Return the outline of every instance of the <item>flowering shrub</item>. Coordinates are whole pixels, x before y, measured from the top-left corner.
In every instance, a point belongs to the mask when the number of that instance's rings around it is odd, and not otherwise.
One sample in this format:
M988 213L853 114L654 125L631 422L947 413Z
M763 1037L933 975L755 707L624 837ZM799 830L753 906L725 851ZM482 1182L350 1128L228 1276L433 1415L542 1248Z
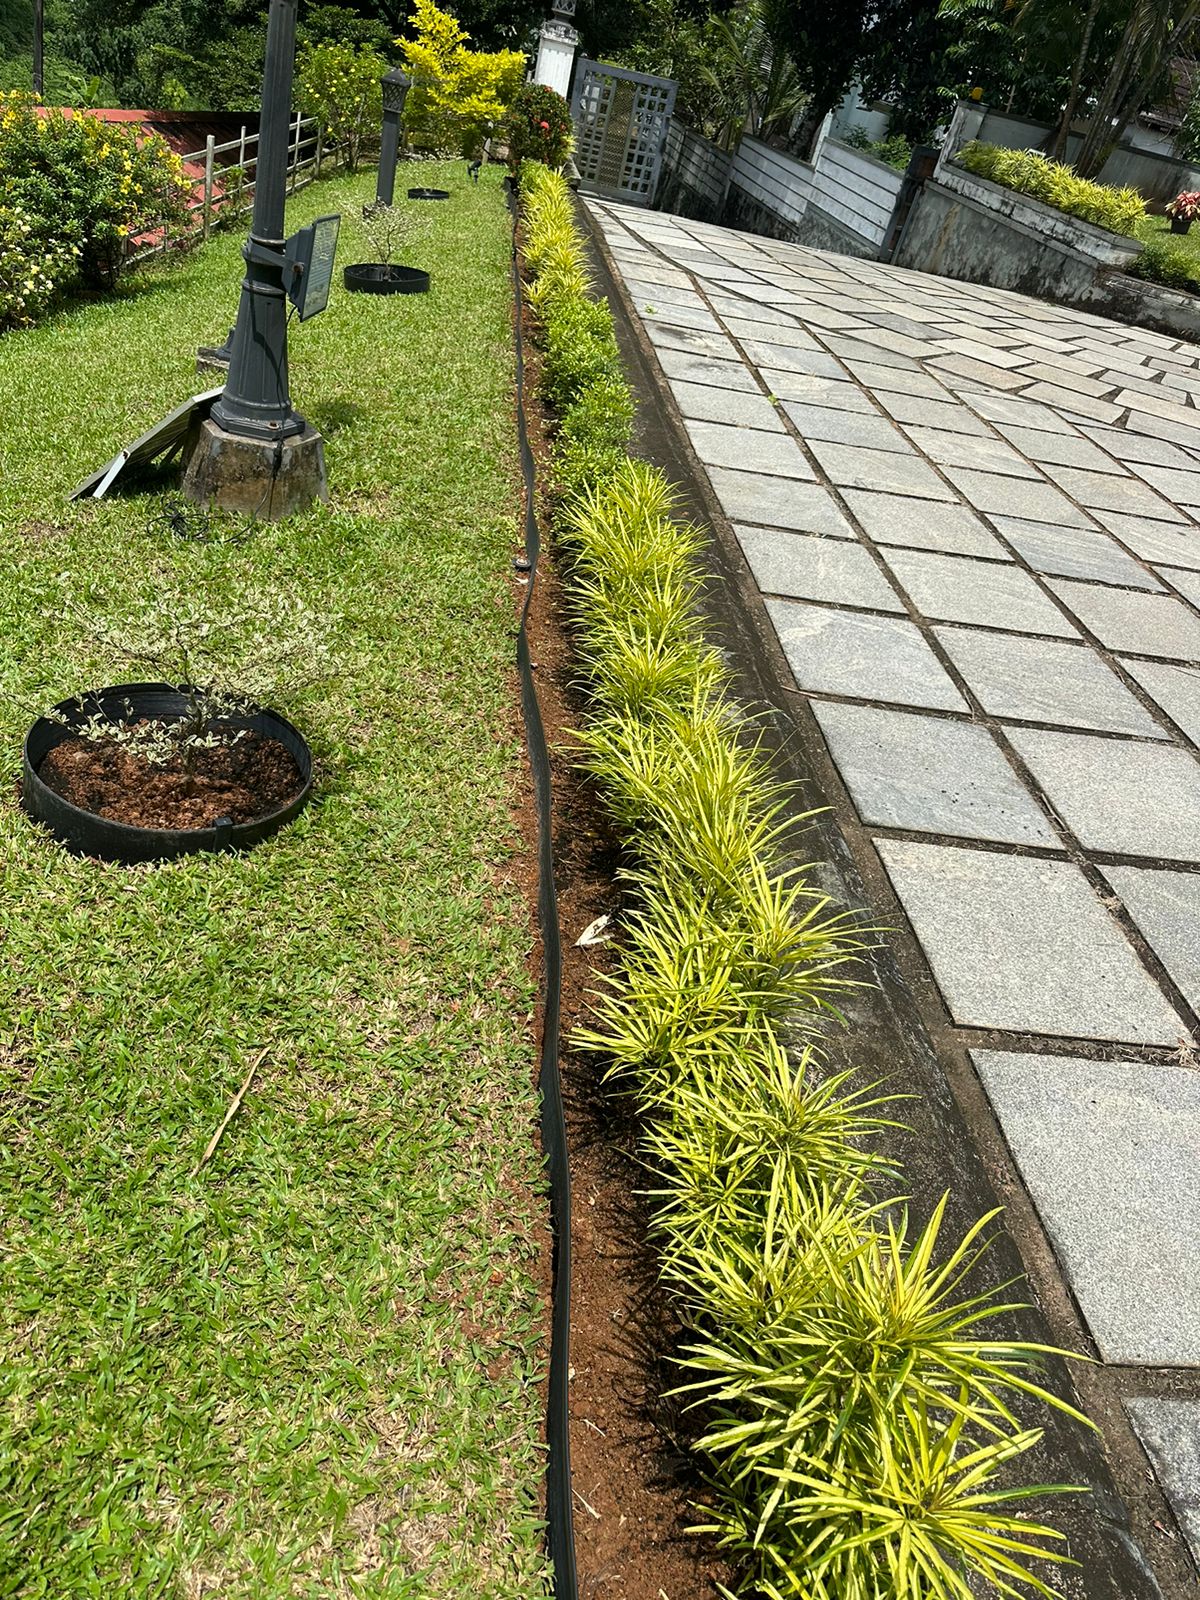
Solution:
M0 235L6 243L3 282L23 285L22 304L0 299L0 322L27 320L54 292L80 282L89 287L112 287L127 254L129 240L152 229L184 223L191 189L180 159L161 137L105 122L90 114L38 113L32 96L19 90L0 94ZM21 278L14 257L23 239L30 270Z
M78 251L76 246L37 240L34 236L34 222L22 207L0 206L0 326L26 324L35 320L51 302L60 285L71 280L77 272Z
M371 46L322 42L303 51L298 65L297 82L299 103L305 112L315 116L330 139L345 148L352 169L356 167L364 137L378 130L382 113L382 77L389 65Z
M1175 199L1165 207L1166 214L1170 217L1188 221L1194 220L1200 213L1200 191L1184 191L1177 195Z
M477 152L490 128L500 120L518 88L525 68L525 55L516 51L483 52L467 49L469 37L452 15L429 0L416 0L413 20L415 39L398 39L412 83L406 103L404 120L407 137L419 148L456 155Z
M522 161L533 160L553 169L561 168L571 149L572 126L568 101L547 86L531 83L522 86L512 102L504 129L509 151L509 164L514 173L518 172Z

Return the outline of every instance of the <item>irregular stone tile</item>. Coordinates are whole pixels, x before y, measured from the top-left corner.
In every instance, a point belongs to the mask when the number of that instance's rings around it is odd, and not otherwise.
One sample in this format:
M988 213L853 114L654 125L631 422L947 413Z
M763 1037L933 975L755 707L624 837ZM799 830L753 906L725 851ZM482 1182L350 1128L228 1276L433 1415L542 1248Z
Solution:
M877 393L876 398L892 417L903 423L966 435L989 436L989 428L976 415L947 395L944 400L934 400L915 395L890 392L884 390Z
M1175 597L1130 592L1051 577L1046 583L1073 613L1106 646L1117 651L1185 661L1200 661L1200 619Z
M1040 473L1007 444L991 435L975 436L910 425L906 431L913 444L939 465L971 468L1017 477L1040 479Z
M1069 413L1073 416L1109 423L1117 421L1123 413L1123 405L1090 396L1060 385L1038 382L1024 390L1022 397L1030 401L1036 401Z
M796 326L795 321L786 309L765 305L756 290L753 299L736 298L711 290L709 297L714 310L728 326L730 318L752 325L755 330L754 337L771 338L776 327L791 328Z
M1096 530L1062 528L1056 525L997 516L993 519L998 529L1035 571L1160 592L1162 587L1153 574L1140 565L1107 535Z
M1192 508L1200 507L1200 471L1194 470L1181 471L1171 467L1161 467L1148 464L1139 464L1137 468L1139 475L1176 505Z
M1200 530L1150 520L1097 509L1096 518L1109 531L1143 560L1200 569Z
M806 691L936 709L965 710L966 704L914 623L904 619L808 606L770 599L765 603L798 687Z
M1181 1024L1078 867L1071 862L1016 856L956 847L892 840L875 843L952 1016L957 1025L1060 1037L1093 1038L1116 1042L1177 1044Z
M681 326L703 331L720 332L720 325L710 311L701 304L670 304L656 299L636 306L643 323L656 322L664 325Z
M847 337L840 334L830 334L825 341L829 348L847 362L866 362L879 366L915 372L919 370L916 362L913 358L882 347L873 341L868 343L858 338ZM867 334L873 331L865 328L862 333Z
M707 355L719 359L739 361L740 357L732 341L722 333L707 333L700 330L672 326L652 319L646 319L643 324L647 336L655 346L689 351L702 356Z
M1189 751L1172 746L1026 728L1009 728L1007 735L1062 819L1086 849L1169 860L1200 861L1200 763Z
M972 410L991 421L1026 427L1039 431L1075 436L1077 432L1072 425L1046 406L1034 404L1024 399L1006 395L981 393L971 395L968 402Z
M743 340L743 346L749 359L761 369L781 369L788 372L809 374L833 381L845 381L845 371L835 359L824 352L759 340Z
M1063 357L1053 366L1040 362L1028 365L1022 369L1025 377L1035 379L1078 396L1097 398L1109 396L1122 385L1123 380L1119 376L1112 380L1106 381L1093 375L1102 371L1100 363L1073 362L1070 358Z
M775 530L738 527L734 530L760 590L766 593L903 614L904 606L866 549L856 542Z
M668 378L757 395L761 392L752 372L739 360L720 360L685 350L661 347L657 351L657 361Z
M878 544L904 546L1006 561L1011 559L1003 547L967 507L951 503L915 500L869 491L846 489L844 499L870 538Z
M985 711L992 716L1162 739L1169 737L1102 659L1087 645L1018 637L970 629L940 627L934 633Z
M1195 1560L1200 1566L1200 1400L1143 1397L1125 1401L1126 1408L1154 1466L1155 1471Z
M748 429L717 423L687 420L685 427L697 455L705 466L725 467L772 474L796 480L814 481L814 474L799 446L787 434L775 434L756 429Z
M781 323L771 326L769 330L763 325L744 318L725 317L725 325L732 334L744 343L762 341L768 339L771 346L815 350L819 349L817 342L812 336L794 323L786 326Z
M765 396L737 393L723 388L673 380L670 384L671 391L684 417L713 422L720 422L739 427L784 432L784 425L776 409Z
M1121 898L1135 922L1193 1009L1200 1010L1200 874L1129 866L1105 866L1104 874Z
M922 371L886 366L873 362L869 356L846 359L846 364L855 378L869 389L886 391L945 401L951 399L947 388Z
M1160 565L1158 571L1170 584L1196 607L1200 609L1200 571Z
M1015 844L1055 846L1058 839L1043 813L1018 779L991 734L977 725L866 706L815 701L812 706L837 767L865 824Z
M912 453L906 455L895 451L870 450L813 439L807 442L820 466L835 484L930 499L954 501L954 493L931 468Z
M851 539L855 538L853 530L828 491L820 484L796 482L764 474L712 467L706 473L729 520Z
M1044 467L1045 474L1068 494L1088 508L1102 509L1172 523L1187 522L1187 517L1137 477L1086 471L1064 466L1049 464Z
M1200 1254L1200 1076L1174 1066L976 1050L971 1054L1014 1156L1104 1361L1126 1365L1189 1366L1200 1364L1200 1276L1194 1269Z
M1122 664L1128 672L1192 741L1200 746L1200 668L1158 662L1123 659Z
M687 282L681 285L649 281L627 270L624 285L639 311L655 314L665 306L687 306L704 310L703 302L694 288Z
M797 428L801 438L853 445L876 450L907 452L910 448L899 428L877 413L861 414L841 409L828 409L799 402L785 402L783 408Z
M859 386L849 381L838 381L803 371L785 371L769 368L759 368L760 374L774 399L864 414L874 414L869 398Z
M918 611L927 618L1063 637L1074 637L1077 630L1028 574L1014 565L1005 565L922 551L886 549L884 555Z
M1033 521L1056 522L1067 526L1086 527L1091 525L1089 518L1071 503L1057 488L1043 481L1031 482L963 468L946 468L946 475L975 509L988 513L996 513Z
M1024 375L995 364L990 364L964 356L949 356L930 360L927 364L929 372L946 377L949 382L949 375L983 385L992 390L1021 390L1029 380Z
M952 338L936 341L935 351L951 356L961 356L969 358L978 363L997 366L1003 369L1011 369L1025 365L1027 357L976 339Z

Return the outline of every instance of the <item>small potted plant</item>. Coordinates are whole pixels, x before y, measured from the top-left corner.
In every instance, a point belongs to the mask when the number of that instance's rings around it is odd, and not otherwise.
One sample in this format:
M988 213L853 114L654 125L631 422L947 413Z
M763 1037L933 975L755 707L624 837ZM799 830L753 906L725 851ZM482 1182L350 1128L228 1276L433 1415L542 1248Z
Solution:
M1183 191L1165 207L1165 211L1170 221L1170 231L1174 234L1188 234L1193 221L1200 213L1200 191Z
M22 798L27 813L76 853L122 862L160 861L199 851L246 848L273 834L299 814L313 790L313 764L307 743L297 729L269 705L328 676L330 659L321 618L289 599L254 604L215 620L185 595L174 595L144 609L130 626L110 628L81 612L79 616L100 654L125 669L139 667L159 675L152 681L121 683L66 698L36 720L24 740Z
M378 201L363 208L363 221L376 258L373 262L350 265L344 269L343 280L347 291L377 294L408 294L429 292L430 272L393 260L412 246L427 231L427 223L408 208Z

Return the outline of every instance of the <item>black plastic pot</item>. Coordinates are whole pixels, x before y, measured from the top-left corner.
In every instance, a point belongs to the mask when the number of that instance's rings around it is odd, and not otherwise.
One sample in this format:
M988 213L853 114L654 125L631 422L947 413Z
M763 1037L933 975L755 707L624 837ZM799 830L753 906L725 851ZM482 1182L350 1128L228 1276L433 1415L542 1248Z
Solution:
M451 197L451 192L442 189L423 187L408 188L408 199L413 200L444 201Z
M219 822L211 828L176 830L146 828L109 820L71 804L42 781L38 771L50 751L72 736L70 727L100 711L114 720L182 717L188 703L178 690L162 683L136 683L95 690L79 699L61 702L55 709L67 718L67 726L44 717L37 720L26 737L23 753L22 803L28 815L45 826L74 853L125 863L169 860L187 854L209 851L248 849L271 836L297 816L310 797L314 783L310 749L298 729L276 713L267 710L250 717L228 719L218 726L256 731L281 743L295 759L301 780L300 792L283 808L246 823Z
M1170 219L1170 230L1172 234L1181 235L1185 235L1189 233L1192 223L1194 219L1180 216L1172 216Z
M429 292L431 275L426 271L409 266L362 263L345 267L342 275L346 291L376 294L411 294Z

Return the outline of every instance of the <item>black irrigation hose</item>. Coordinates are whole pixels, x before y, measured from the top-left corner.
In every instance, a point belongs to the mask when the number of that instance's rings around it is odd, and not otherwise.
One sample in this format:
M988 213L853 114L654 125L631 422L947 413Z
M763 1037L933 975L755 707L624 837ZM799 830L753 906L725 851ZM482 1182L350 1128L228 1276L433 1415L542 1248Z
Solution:
M555 1600L577 1600L569 1431L569 1349L571 1265L571 1187L558 1055L561 1008L562 957L552 850L551 777L547 743L536 692L526 625L534 594L542 540L536 512L536 470L526 421L523 338L523 296L517 253L517 197L511 179L506 183L513 222L512 275L514 302L518 442L525 497L524 530L528 583L516 641L522 711L534 787L538 837L538 909L544 956L544 1011L540 1075L542 1141L548 1161L553 1237L552 1321L546 1418L548 1453L546 1480L547 1535Z

